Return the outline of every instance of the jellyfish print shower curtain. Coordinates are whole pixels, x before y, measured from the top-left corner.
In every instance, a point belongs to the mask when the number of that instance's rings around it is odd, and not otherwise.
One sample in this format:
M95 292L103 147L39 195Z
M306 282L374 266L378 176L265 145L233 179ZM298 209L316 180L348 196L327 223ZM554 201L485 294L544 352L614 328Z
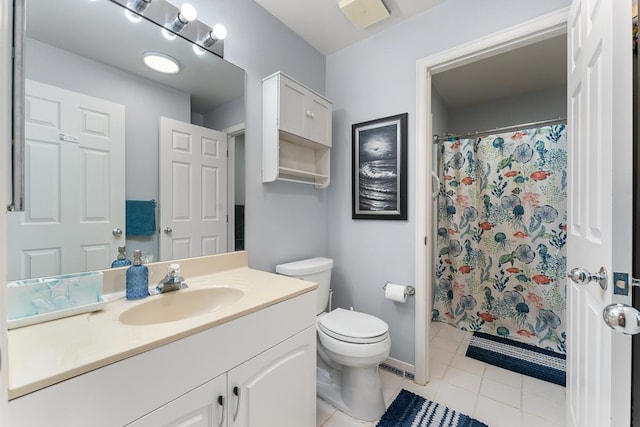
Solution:
M453 139L442 142L439 156L441 185L438 200L438 247L434 298L433 319L449 323L463 330L484 332L542 347L560 353L565 353L566 269L566 179L567 173L566 130L563 124L469 139Z

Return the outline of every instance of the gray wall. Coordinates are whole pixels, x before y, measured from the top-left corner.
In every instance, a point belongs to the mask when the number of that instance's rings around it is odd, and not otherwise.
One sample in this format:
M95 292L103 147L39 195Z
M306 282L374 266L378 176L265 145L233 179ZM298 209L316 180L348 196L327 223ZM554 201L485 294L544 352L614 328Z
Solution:
M198 19L208 24L223 23L229 32L225 44L225 59L246 70L246 125L245 138L246 160L246 243L251 267L273 272L278 263L310 257L325 255L327 230L326 223L327 200L325 190L317 190L312 187L294 183L276 182L263 184L261 179L262 151L262 78L280 70L320 93L325 93L325 57L313 48L252 0L191 0L198 11Z
M328 205L327 218L327 255L335 260L333 280L335 306L351 307L379 316L389 324L392 343L391 356L409 363L414 363L414 298L404 305L385 300L381 287L386 280L413 285L415 266L415 149L416 61L460 44L474 40L502 29L567 6L569 0L542 0L535 2L504 0L488 0L480 2L467 0L449 0L438 6L370 38L327 57L327 97L334 102L333 145L331 156L331 183L327 192ZM409 188L409 221L351 220L351 124L405 112L409 112Z
M528 123L541 120L548 120L562 118L566 118L567 113L566 108L567 104L566 85L527 94L493 100L470 106L450 109L448 131L456 134L479 131L481 132L488 129L522 123Z

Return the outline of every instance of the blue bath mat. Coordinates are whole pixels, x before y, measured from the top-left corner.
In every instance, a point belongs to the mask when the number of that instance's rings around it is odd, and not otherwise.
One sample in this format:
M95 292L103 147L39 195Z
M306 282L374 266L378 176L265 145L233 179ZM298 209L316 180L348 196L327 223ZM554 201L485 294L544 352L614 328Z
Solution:
M466 356L509 370L566 387L566 355L515 341L479 332L474 332L467 350Z
M439 427L488 427L487 425L475 419L451 409L441 404L430 401L422 397L403 389L389 407L378 423L376 427L424 427L428 426Z

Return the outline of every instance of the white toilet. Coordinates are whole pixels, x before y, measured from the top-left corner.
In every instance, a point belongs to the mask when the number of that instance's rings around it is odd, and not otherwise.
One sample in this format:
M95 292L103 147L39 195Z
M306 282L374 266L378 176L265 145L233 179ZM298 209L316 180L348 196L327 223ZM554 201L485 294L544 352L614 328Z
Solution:
M331 259L318 257L275 266L277 273L318 283L317 317L316 324L318 339L317 393L322 398L345 413L362 420L370 421L379 419L385 410L382 388L378 367L388 357L391 344L387 324L374 316L351 310L337 309L327 313L331 274L333 263Z

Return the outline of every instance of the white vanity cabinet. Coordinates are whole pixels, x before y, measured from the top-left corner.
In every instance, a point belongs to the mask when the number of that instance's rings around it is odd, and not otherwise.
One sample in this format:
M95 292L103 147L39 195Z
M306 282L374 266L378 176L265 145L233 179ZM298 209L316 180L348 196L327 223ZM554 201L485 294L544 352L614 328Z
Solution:
M263 80L263 182L270 182L277 179L312 184L319 188L325 188L329 183L331 137L332 139L331 110L331 102L319 94L281 73L277 72Z
M315 329L310 327L297 335L249 360L237 367L157 409L129 425L131 427L176 427L181 426L202 427L288 427L313 426L315 422L315 400L308 397L315 395Z
M131 427L220 427L227 426L226 421L226 375L222 375L172 401L127 426Z
M311 327L297 335L228 372L228 427L235 427L286 427L315 426L316 421L315 414L316 400L307 398L316 393L316 350L315 346L316 334L315 327Z
M316 294L313 290L236 318L230 321L181 338L9 401L9 424L13 427L57 426L71 427L154 426L277 427L316 427L316 379L315 375L316 345L315 318Z

